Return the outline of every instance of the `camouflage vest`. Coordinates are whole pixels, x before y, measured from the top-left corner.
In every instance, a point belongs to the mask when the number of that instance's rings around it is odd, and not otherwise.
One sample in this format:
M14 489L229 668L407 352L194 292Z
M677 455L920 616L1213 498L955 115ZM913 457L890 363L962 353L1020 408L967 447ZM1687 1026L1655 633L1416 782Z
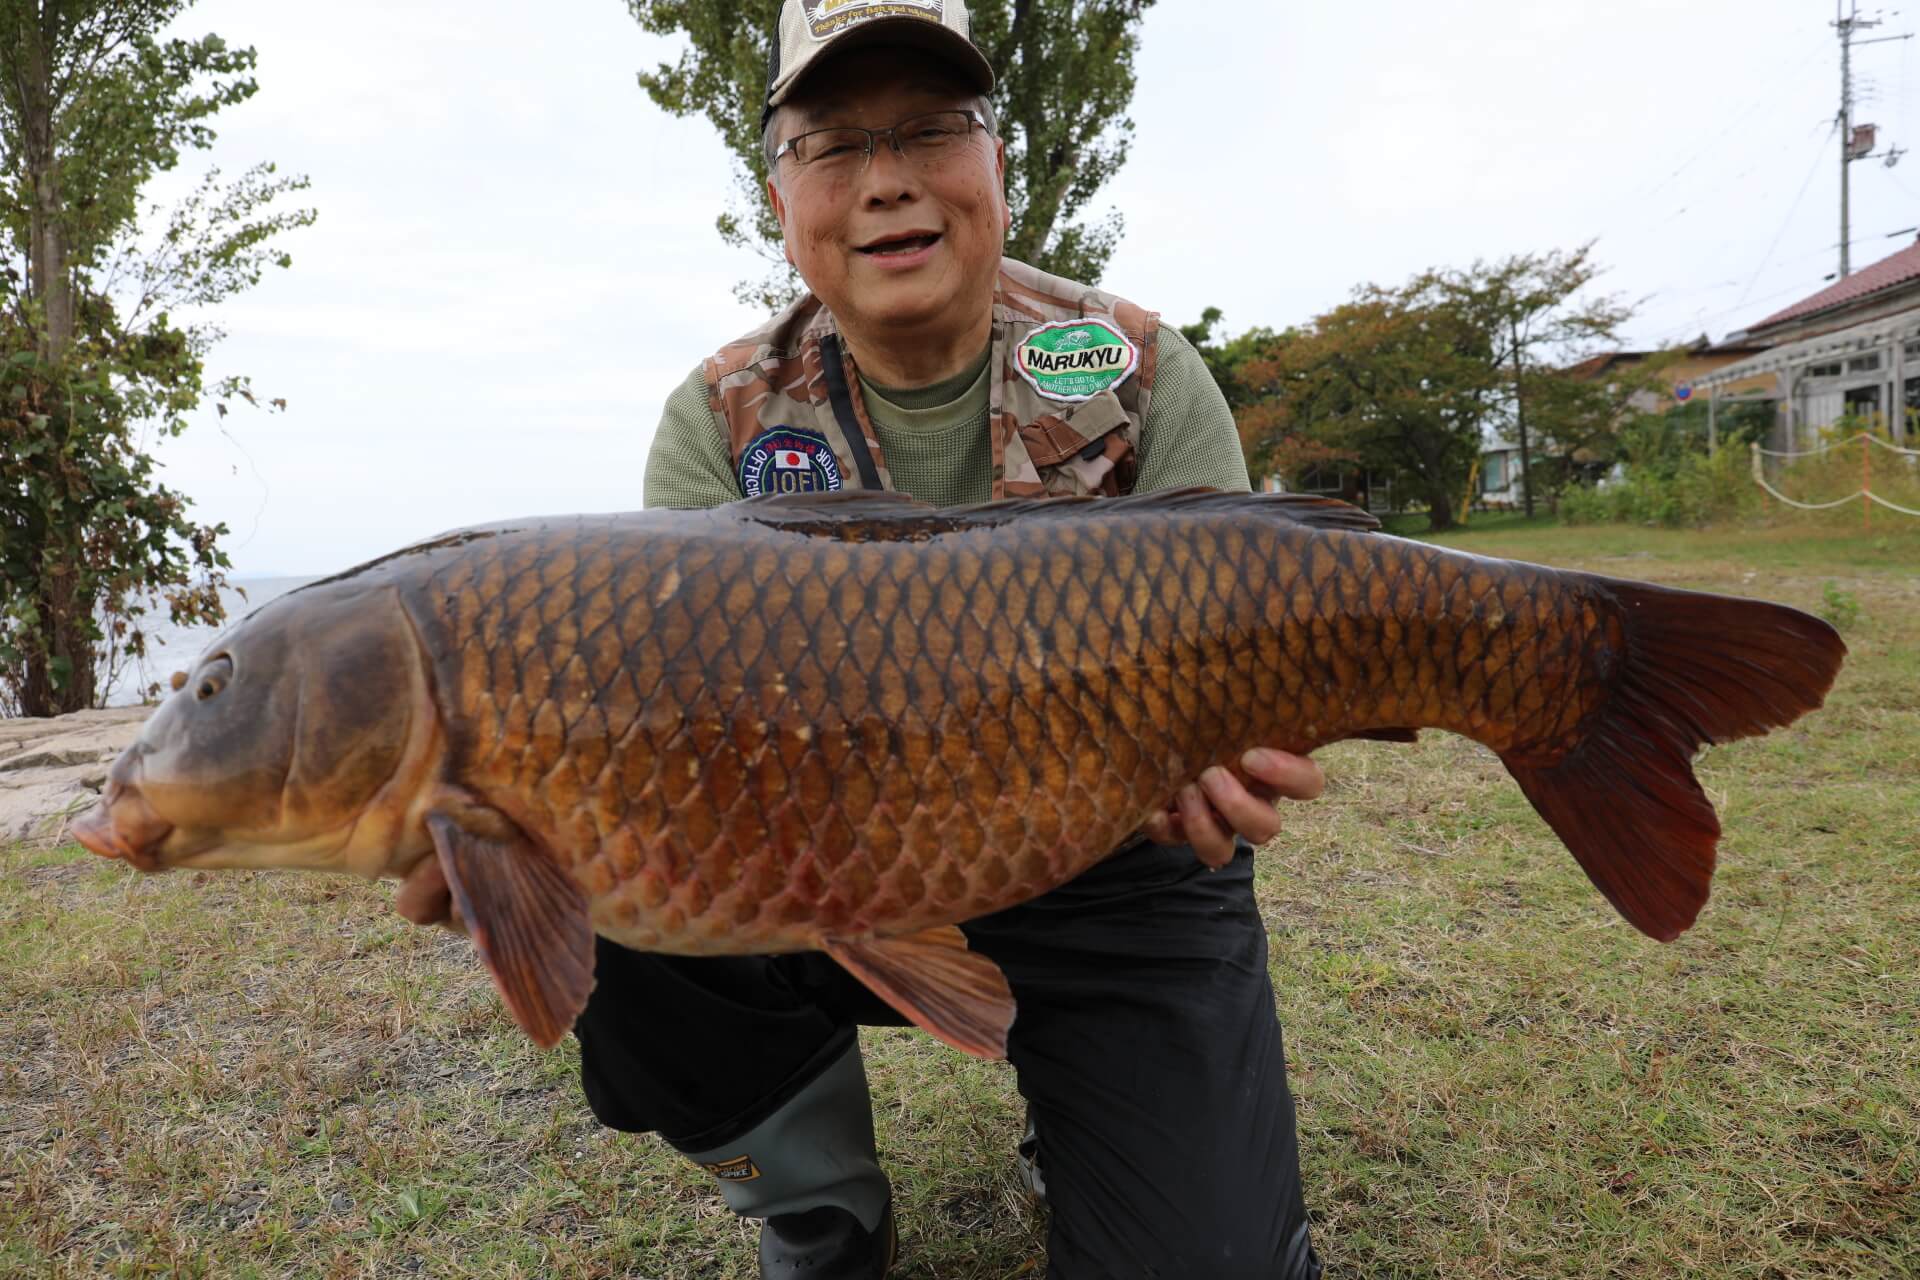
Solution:
M1158 316L1116 297L1005 258L994 296L989 401L994 498L1129 493L1134 482L1136 449L1149 406L1157 361ZM894 487L836 322L810 292L758 330L724 347L703 365L712 410L726 423L735 470L746 495L844 488L890 489Z

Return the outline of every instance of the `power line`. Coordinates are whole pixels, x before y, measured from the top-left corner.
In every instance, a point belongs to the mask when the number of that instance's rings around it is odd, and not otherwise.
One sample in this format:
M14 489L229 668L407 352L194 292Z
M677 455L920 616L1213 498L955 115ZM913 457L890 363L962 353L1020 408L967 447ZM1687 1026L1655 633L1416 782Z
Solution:
M1761 275L1772 263L1773 258L1811 184L1824 157L1825 140L1822 144L1788 213L1768 250L1760 263L1735 309L1744 305ZM1838 132L1839 126L1837 121L1829 133L1829 137Z
M1713 313L1696 312L1693 318L1670 327L1656 332L1655 345L1664 345L1677 337L1685 336L1692 332L1705 332L1715 321L1737 314L1751 306L1757 306L1795 294L1805 294L1811 291L1805 282L1797 282L1784 288L1755 299L1750 303L1744 301L1732 307Z
M1742 281L1735 279L1672 290L1663 290L1657 296L1666 299L1690 297L1701 293L1739 287ZM1912 236L1920 232L1920 227L1907 227L1888 233L1855 237L1852 244L1855 248L1879 241ZM1772 268L1784 268L1798 265L1816 258L1826 257L1839 246L1831 244L1810 252L1769 264Z
M1613 225L1594 234L1594 240L1613 240L1616 234L1627 238L1666 226L1693 211L1698 201L1688 201L1666 216L1655 214L1653 220L1638 218L1624 231L1618 224L1636 211L1644 211L1644 207L1705 158L1725 159L1729 153L1718 145L1739 130L1751 142L1764 143L1765 136L1761 130L1747 128L1764 107L1776 111L1791 101L1779 93L1777 86L1785 77L1794 79L1821 55L1820 48L1786 58L1762 79L1769 87L1742 108L1720 130L1664 176L1619 198L1616 216L1608 219ZM1728 186L1749 176L1765 165L1762 155L1733 177L1715 185L1714 195L1724 195ZM1740 148L1733 155L1747 154Z
M1704 144L1663 179L1658 180L1652 188L1632 193L1627 199L1636 205L1652 199L1700 160L1715 152L1719 142L1748 123L1749 119L1759 108L1780 102L1780 96L1775 86L1779 83L1777 75L1769 75L1765 81L1770 87L1738 113L1728 125ZM1818 56L1818 49L1800 57L1791 70L1796 75Z

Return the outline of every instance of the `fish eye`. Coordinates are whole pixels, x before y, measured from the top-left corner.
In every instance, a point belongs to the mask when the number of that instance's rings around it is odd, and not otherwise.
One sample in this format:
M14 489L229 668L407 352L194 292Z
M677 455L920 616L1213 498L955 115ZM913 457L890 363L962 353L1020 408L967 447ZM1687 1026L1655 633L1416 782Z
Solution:
M195 693L196 700L205 701L215 696L225 688L232 675L233 665L230 656L223 654L211 659L203 666Z

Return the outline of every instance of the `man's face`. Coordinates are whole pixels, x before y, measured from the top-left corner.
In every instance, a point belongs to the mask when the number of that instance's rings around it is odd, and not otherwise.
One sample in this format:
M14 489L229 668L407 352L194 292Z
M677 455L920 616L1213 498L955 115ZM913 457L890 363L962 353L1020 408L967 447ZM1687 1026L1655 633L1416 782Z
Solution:
M863 171L823 177L783 155L769 193L783 232L786 256L840 322L870 329L879 326L972 328L990 304L1010 215L1003 194L1004 144L976 128L964 145L932 165L903 158L882 139ZM977 100L944 65L915 51L874 47L849 53L816 70L776 117L776 137L780 142L810 130L841 125L880 129L931 111L973 108Z

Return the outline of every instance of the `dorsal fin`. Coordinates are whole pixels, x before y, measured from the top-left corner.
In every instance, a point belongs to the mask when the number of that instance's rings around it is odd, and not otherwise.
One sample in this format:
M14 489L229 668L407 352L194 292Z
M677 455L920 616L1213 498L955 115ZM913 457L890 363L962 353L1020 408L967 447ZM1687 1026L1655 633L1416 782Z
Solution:
M1196 515L1238 515L1249 519L1278 520L1311 528L1376 531L1380 522L1365 510L1331 498L1311 494L1226 492L1197 487L1112 498L1089 496L1011 499L955 508L936 508L899 493L851 490L753 497L731 505L741 517L799 534L853 541L915 541L947 533L988 528L1023 520L1129 513L1158 514L1176 511Z

